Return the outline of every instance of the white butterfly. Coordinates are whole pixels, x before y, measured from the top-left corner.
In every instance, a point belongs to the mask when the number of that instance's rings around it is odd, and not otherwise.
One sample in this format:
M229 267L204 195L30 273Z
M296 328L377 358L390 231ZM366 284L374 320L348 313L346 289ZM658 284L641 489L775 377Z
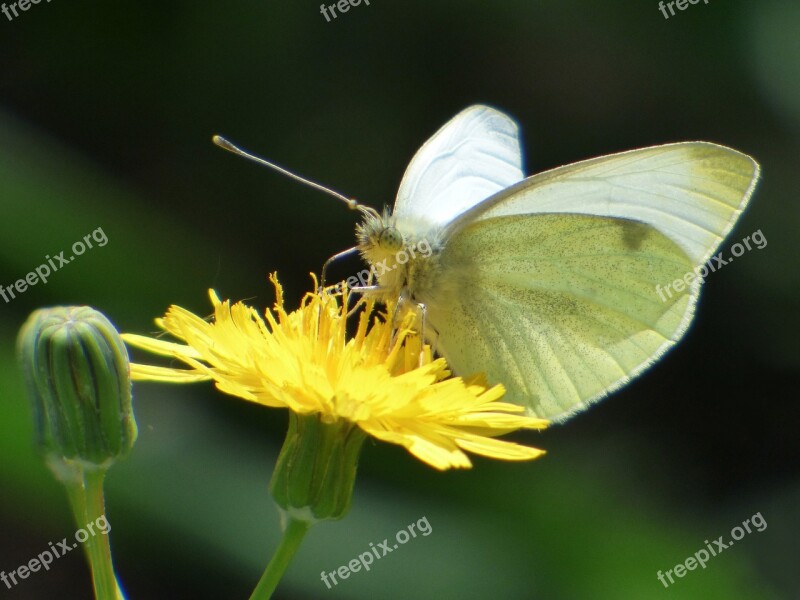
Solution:
M646 369L681 338L691 321L702 281L697 279L664 301L656 292L656 286L668 284L705 263L729 232L750 198L760 171L754 159L729 148L706 142L686 142L645 148L583 161L524 178L517 125L511 118L488 106L472 106L458 114L420 148L404 175L392 213L363 208L365 219L357 228L358 250L376 270L379 293L384 299L424 305L427 337L458 375L485 372L491 383L502 383L507 389L506 399L526 406L530 414L561 421L607 395ZM405 251L429 243L428 255Z

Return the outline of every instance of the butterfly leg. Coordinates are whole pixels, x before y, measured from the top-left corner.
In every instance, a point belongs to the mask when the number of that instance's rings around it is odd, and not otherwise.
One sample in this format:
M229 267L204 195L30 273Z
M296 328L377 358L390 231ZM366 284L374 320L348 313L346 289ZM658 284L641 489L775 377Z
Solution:
M392 327L393 331L392 336L390 343L390 347L393 347L397 340L398 335L399 331L396 325L398 321L400 311L400 307L403 301L402 299L395 304L391 319Z
M423 366L424 351L424 347L425 341L424 334L426 327L427 308L425 304L421 303L417 303L417 307L420 312L420 320L421 324L418 334L420 338L420 342L419 367Z
M336 260L340 259L350 255L358 251L358 247L353 247L346 250L340 252L334 255L327 259L323 265L321 272L320 283L320 291L325 288L326 273L329 265Z
M420 328L415 332L419 337L420 343L419 366L421 367L423 363L424 353L424 347L425 341L424 334L426 323L426 318L427 308L425 304L421 303L415 303L415 308L419 311L420 317ZM400 315L402 308L402 303L410 301L406 298L402 298L395 305L392 317L392 323L394 324L401 320ZM396 343L399 331L399 330L395 328L392 337L391 343L392 347Z

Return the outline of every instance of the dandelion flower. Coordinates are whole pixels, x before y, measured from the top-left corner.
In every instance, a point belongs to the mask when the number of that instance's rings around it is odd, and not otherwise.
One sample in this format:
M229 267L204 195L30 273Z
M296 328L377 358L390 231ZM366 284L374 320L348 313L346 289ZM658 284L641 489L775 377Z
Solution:
M221 301L215 291L209 292L215 315L211 322L175 305L156 324L182 343L129 334L122 336L129 345L181 361L187 368L176 368L131 364L131 376L135 380L182 382L213 380L220 391L266 406L286 408L300 416L317 415L321 423L346 423L379 440L401 445L422 461L438 469L468 468L472 465L464 451L502 460L528 460L540 456L544 451L494 438L517 429L544 429L548 421L523 415L523 407L499 401L505 391L500 384L489 388L479 375L466 379L451 377L444 358L433 359L431 350L414 332L412 314L395 330L390 320L377 314L373 301L362 299L354 337L347 337L348 308L348 292L334 293L328 290L307 294L296 312L285 312L282 288L275 275L271 276L277 295L274 309L266 311L263 319L256 310L240 302Z

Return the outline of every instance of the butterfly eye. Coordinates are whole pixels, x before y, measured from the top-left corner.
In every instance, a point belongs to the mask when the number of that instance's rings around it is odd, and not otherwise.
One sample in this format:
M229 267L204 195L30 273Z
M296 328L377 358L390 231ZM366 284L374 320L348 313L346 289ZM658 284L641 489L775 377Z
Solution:
M403 248L403 238L401 233L394 227L387 227L381 232L378 243L381 249L392 252L396 252Z

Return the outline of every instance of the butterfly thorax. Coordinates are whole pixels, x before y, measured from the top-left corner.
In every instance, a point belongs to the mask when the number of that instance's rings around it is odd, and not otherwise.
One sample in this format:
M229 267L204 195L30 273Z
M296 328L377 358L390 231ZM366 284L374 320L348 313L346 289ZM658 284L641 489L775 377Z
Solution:
M379 294L384 301L395 301L399 299L416 300L431 285L437 272L442 245L438 237L429 235L419 235L411 232L425 231L425 228L399 223L396 217L386 208L382 215L373 209L363 210L364 219L356 228L357 247L362 257L370 266L374 282L379 288Z

